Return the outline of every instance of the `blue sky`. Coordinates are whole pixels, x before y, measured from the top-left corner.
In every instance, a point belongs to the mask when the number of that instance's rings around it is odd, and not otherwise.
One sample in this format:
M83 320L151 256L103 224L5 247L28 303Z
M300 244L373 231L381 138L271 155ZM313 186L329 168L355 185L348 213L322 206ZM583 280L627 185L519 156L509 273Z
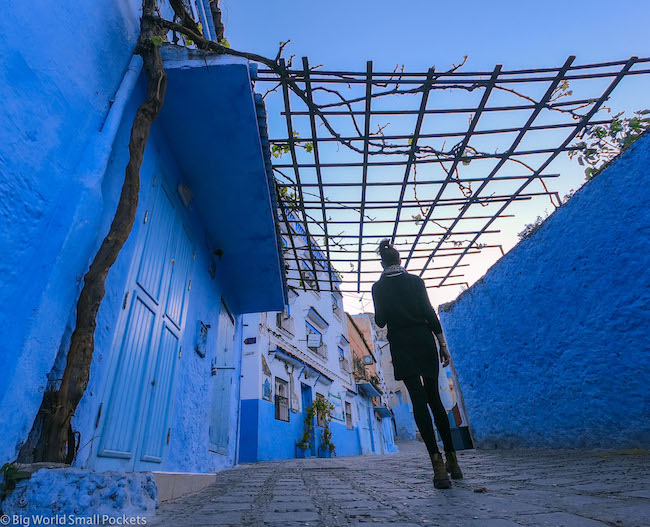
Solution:
M467 68L491 69L498 62L508 68L555 66L571 54L577 55L579 62L594 62L638 55L650 55L650 40L644 26L650 16L650 3L646 0L625 0L621 2L573 0L562 2L534 2L523 0L462 1L410 0L399 2L354 0L318 2L279 0L222 0L226 17L226 33L233 47L275 56L279 40L292 39L288 51L300 57L309 56L312 64L324 63L328 67L364 69L366 59L375 61L376 66L391 69L396 63L404 64L408 70L423 69L434 64L440 69L460 60L465 55L469 55Z
M334 0L327 2L294 2L286 0L222 0L227 37L234 48L274 57L281 40L292 39L284 55L295 54L298 68L302 56L309 56L311 66L323 63L326 69L364 71L366 60L373 60L375 71L390 71L397 65L404 65L407 71L424 71L432 65L439 71L447 69L468 55L464 71L491 70L497 62L507 69L560 66L570 54L577 55L576 64L625 59L633 55L650 57L650 40L641 25L650 18L650 2L637 0L614 3L599 0L541 4L519 0L447 2L427 1L388 2L384 1ZM551 210L548 200L539 199L515 205L507 211L518 216L514 219L501 221L498 226L503 232L496 238L480 239L487 243L502 243L507 251L518 241L517 234L525 224ZM650 75L626 79L616 91L609 105L616 110L634 110L649 107ZM563 194L584 182L583 168L563 157L552 164L547 173L559 172L563 177L549 183L551 187ZM474 257L466 279L471 283L480 277L501 254L496 250L485 250L482 255ZM271 96L267 99L271 137L283 136L284 127L279 100ZM461 290L456 287L447 287L430 291L434 305L453 299ZM368 306L369 294L360 301L354 296L346 296L346 309L355 312ZM412 123L393 118L389 132L400 133L412 129ZM340 157L347 154L333 151L321 153L322 162L328 155ZM496 124L513 125L502 119ZM530 190L539 191L536 185L532 185Z

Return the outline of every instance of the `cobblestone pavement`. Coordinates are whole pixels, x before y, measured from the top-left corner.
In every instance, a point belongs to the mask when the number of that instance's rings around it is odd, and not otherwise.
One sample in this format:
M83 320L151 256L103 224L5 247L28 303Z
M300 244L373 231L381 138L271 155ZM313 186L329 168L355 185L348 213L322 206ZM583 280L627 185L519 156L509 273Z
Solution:
M162 504L152 524L184 527L233 525L274 527L323 526L393 527L446 526L514 527L518 526L581 527L613 526L650 527L650 454L642 451L591 451L569 450L466 451L458 454L466 479L455 482L450 490L435 490L432 484L432 473L424 445L418 442L400 442L400 453L382 456L363 456L327 459L292 460L244 465L218 474L216 484L196 494Z

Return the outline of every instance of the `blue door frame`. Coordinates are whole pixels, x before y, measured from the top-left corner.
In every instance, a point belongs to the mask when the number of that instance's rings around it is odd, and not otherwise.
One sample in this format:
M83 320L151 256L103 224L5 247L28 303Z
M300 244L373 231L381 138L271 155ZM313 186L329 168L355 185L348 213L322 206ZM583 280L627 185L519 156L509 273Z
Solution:
M303 414L306 415L306 408L313 403L313 398L312 387L304 383L301 383L301 388L302 406ZM311 434L311 452L312 456L316 456L317 451L317 447L315 437L315 426L313 426ZM312 422L313 425L315 424Z

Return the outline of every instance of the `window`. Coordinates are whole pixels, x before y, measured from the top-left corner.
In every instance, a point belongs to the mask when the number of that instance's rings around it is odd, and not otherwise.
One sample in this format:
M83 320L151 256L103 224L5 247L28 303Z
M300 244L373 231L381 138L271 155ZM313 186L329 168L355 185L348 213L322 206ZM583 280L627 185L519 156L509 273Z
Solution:
M275 382L275 419L288 422L289 420L288 388L288 382L276 377Z
M281 329L293 336L295 334L294 329L294 320L289 314L287 310L283 311L285 312L280 312L276 314L276 326Z
M352 429L353 428L352 419L352 413L351 406L350 402L345 401L345 416L346 424L348 429Z
M317 426L322 427L326 426L325 425L325 417L322 412L318 411L317 414ZM323 400L326 398L321 394L317 393L316 396L317 399L321 399Z
M349 364L346 358L344 349L340 346L338 346L339 360L340 366L342 370L348 373L349 373Z
M313 352L319 356L323 358L327 358L326 347L322 340L322 333L319 331L312 325L308 322L305 322L307 343L307 347ZM311 342L310 341L310 335L312 335Z
M333 314L340 318L341 316L341 311L340 304L339 300L336 295L332 294L331 299L332 297L332 308Z
M309 264L304 260L300 260L300 277L303 284L305 288L314 290L316 287L316 274Z
M395 396L396 394L398 400L398 404L403 404L403 402L401 390L397 390L395 393Z

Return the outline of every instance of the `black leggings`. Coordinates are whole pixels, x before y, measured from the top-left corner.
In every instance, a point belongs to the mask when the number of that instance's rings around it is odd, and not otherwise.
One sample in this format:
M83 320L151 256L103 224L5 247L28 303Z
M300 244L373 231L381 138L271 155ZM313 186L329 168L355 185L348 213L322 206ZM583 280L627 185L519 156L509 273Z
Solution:
M432 421L429 412L428 405L431 409L436 426L441 436L445 451L454 451L448 417L440 397L437 378L410 376L403 379L410 396L413 406L414 418L430 455L439 453Z

